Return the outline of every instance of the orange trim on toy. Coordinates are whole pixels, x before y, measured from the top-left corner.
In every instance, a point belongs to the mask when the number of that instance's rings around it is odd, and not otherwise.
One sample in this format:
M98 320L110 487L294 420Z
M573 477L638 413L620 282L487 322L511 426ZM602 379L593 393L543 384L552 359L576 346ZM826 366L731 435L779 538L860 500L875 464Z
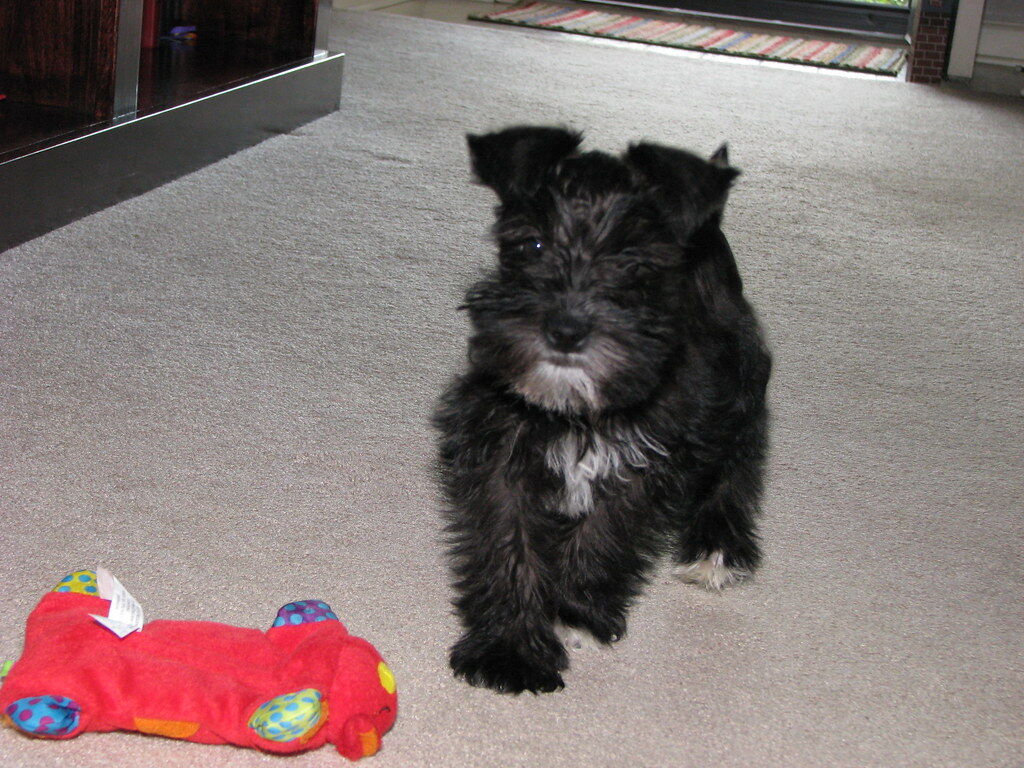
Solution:
M199 730L200 724L193 722L154 719L134 718L134 728L141 733L179 739L188 739Z
M298 739L299 744L304 745L312 739L328 721L329 711L328 701L321 701L320 716L318 722L312 727L310 731Z
M380 744L380 739L376 729L372 729L358 734L363 756L372 756L379 750Z

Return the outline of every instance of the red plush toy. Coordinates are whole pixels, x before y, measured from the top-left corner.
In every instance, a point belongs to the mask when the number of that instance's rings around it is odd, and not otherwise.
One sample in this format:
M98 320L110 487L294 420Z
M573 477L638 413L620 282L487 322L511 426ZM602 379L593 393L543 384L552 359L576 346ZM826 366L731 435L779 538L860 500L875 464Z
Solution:
M392 673L371 644L350 634L324 602L300 601L284 606L267 632L208 622L154 621L122 637L99 622L109 623L119 598L103 599L94 571L79 571L65 578L54 591L46 594L28 619L24 652L0 687L0 711L4 720L26 734L65 740L86 731L135 731L209 744L231 744L283 754L315 749L330 741L350 760L374 754L397 714L396 686Z

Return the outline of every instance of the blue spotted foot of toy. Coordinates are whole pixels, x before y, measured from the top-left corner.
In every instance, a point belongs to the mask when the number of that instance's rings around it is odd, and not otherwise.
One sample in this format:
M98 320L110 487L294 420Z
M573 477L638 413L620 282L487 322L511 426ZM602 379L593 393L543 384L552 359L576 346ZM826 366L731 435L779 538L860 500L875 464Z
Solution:
M54 696L40 696L20 699L8 705L4 713L16 727L31 735L56 737L70 734L78 727L80 708L71 698Z
M288 742L311 736L321 724L322 702L322 695L320 691L311 688L300 691L275 697L259 707L250 719L249 726L265 739L277 742Z
M60 581L52 591L57 592L66 593L70 592L75 593L93 595L99 595L99 590L95 571L87 570L81 570L69 574Z
M281 608L272 626L277 627L289 625L296 625L333 620L337 621L338 617L331 609L329 605L320 601L298 601L288 604Z

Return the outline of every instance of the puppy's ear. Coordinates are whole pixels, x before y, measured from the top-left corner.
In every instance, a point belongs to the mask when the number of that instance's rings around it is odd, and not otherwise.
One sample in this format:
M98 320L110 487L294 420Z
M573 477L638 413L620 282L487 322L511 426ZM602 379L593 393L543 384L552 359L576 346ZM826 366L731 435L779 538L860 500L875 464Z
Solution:
M506 203L515 198L532 195L540 188L550 171L561 160L575 152L582 140L581 134L560 128L527 126L518 126L485 135L467 135L472 168L478 180L495 190L502 202Z
M728 165L728 149L724 144L707 160L687 151L650 143L638 143L630 146L625 156L626 161L663 213L679 239L684 242L704 224L722 213L731 185L740 172Z

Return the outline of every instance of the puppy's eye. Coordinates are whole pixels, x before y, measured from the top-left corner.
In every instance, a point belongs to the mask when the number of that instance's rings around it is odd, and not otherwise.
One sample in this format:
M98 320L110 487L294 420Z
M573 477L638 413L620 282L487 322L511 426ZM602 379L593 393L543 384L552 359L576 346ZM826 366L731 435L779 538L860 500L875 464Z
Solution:
M544 250L544 244L539 238L532 238L521 241L517 244L515 249L520 256L528 258L538 256L542 254Z
M632 260L624 263L621 267L622 272L627 276L631 278L642 278L652 274L655 270L655 266L648 262L640 260Z

